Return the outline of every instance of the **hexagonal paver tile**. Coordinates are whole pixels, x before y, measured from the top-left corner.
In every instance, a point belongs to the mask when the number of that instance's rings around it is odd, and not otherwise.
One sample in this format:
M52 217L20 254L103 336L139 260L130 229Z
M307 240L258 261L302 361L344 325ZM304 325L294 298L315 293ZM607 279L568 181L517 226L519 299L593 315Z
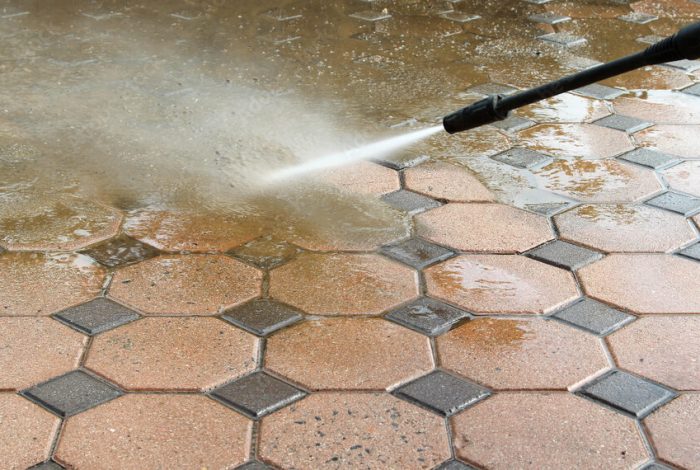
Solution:
M615 203L634 202L652 195L662 189L660 184L653 172L635 165L623 163L616 160L590 160L577 159L573 160L558 160L536 171L535 176L544 189L584 202Z
M585 291L591 296L608 303L626 308L638 313L700 313L700 296L698 296L697 281L700 277L700 264L684 258L661 254L612 254L597 262L583 268L578 273Z
M522 256L512 255L462 255L427 269L425 273L428 293L433 296L462 307L474 313L509 314L525 313L538 314L547 313L576 299L579 295L572 273Z
M672 189L700 197L700 161L687 161L663 171L663 174Z
M455 202L478 202L493 201L494 197L490 190L470 172L465 168L443 162L433 161L406 170L404 174L406 188L413 191L438 199L442 199Z
M0 255L0 315L8 316L17 315L49 315L59 310L88 301L98 295L101 289L105 273L104 269L86 255L67 254L5 253Z
M432 468L451 456L443 419L439 416L386 394L325 392L311 395L305 399L263 419L260 430L260 445L259 450L261 458L281 468L316 469L326 466L339 467L399 468Z
M400 186L399 175L397 171L393 170L372 162L361 162L351 165L324 171L317 175L318 180L324 183L330 184L348 192L358 194L380 195L399 190Z
M696 468L699 460L700 450L700 428L698 424L700 420L700 394L684 394L667 405L661 408L646 418L644 422L650 435L650 439L656 450L659 458L684 468Z
M578 123L589 122L609 115L610 111L604 101L591 99L590 98L569 93L565 93L523 108L519 112L522 116L529 118L540 123Z
M687 244L696 238L696 234L684 217L665 211L646 206L615 204L589 204L577 207L554 217L562 239L568 240L608 252L668 252Z
M49 458L52 442L60 424L60 419L36 405L17 395L9 393L0 393L0 417L2 417L2 426L0 426L0 456L2 454L3 468L12 469L26 469Z
M658 150L665 153L681 156L687 159L700 159L700 152L697 145L696 139L700 131L700 125L658 125L654 127L643 131L635 136L638 141L644 145Z
M141 210L130 213L127 218L124 227L127 234L141 241L164 251L176 252L180 251L197 252L223 252L254 239L261 235L261 225L255 218L244 215L226 215L203 212L194 213L156 210Z
M270 274L270 296L278 300L297 307L310 314L327 315L376 314L417 297L418 293L417 274L413 269L375 254L330 254L304 253L288 264L273 270Z
M633 420L568 393L547 393L527 392L523 393L501 393L482 402L452 418L456 453L458 457L490 469L509 469L522 467L524 461L533 468L549 469L578 468L584 461L586 466L593 468L620 469L636 468L648 459L647 454Z
M678 390L700 390L700 344L697 340L700 336L700 318L692 316L670 316L661 316L645 317L608 337L608 342L618 365L622 368L664 384Z
M0 371L0 390L19 390L69 371L77 367L88 338L49 318L0 318Z
M195 391L209 389L247 373L255 369L259 345L259 341L255 336L221 322L218 318L146 318L98 336L93 341L85 366L125 389L132 390L182 390Z
M520 132L522 142L532 149L547 154L562 158L580 157L586 159L601 159L611 157L634 149L628 136L623 132L590 124L546 124L533 127Z
M306 322L287 329L271 337L267 342L265 366L269 369L311 389L319 390L340 389L385 389L399 383L410 380L431 370L434 366L428 338L420 334L384 320L375 318L340 318Z
M693 83L689 76L685 73L681 71L662 66L652 66L628 72L623 74L603 81L603 84L615 87L621 87L630 90L642 90L646 92L649 90L672 90L685 88Z
M213 314L242 303L261 294L262 273L256 269L223 255L168 255L155 258L121 269L115 274L110 287L109 296L120 302L138 309L148 314L193 315L204 315Z
M78 468L100 468L107 462L119 469L168 468L231 468L246 461L252 426L250 420L207 397L190 395L148 394L127 395L69 419L64 427L56 453L56 460L65 465Z
M0 214L0 245L10 250L41 250L45 251L76 250L116 235L122 220L122 214L115 209L95 202L66 196L62 197L28 197L23 194L4 196Z
M680 93L667 90L650 90L644 92L643 99L636 97L621 97L616 99L613 104L614 108L617 113L634 117L659 124L700 124L700 112L697 107L697 100Z
M515 208L500 204L468 204L452 203L417 216L416 221L418 234L426 239L464 251L509 253L522 252L554 238L551 228L546 218Z
M437 339L438 356L441 366L494 389L564 389L609 366L598 338L556 322L540 319L503 319L479 318L463 324Z

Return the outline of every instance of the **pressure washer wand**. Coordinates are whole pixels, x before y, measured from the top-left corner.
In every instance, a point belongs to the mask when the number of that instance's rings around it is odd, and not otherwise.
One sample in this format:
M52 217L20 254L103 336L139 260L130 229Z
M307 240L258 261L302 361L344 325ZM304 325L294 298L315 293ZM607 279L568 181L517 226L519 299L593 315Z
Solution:
M507 118L510 111L562 93L582 87L641 67L685 59L692 60L700 58L700 22L685 27L672 36L650 46L645 50L583 71L560 79L510 96L492 95L443 118L443 127L448 133L452 134L495 122Z

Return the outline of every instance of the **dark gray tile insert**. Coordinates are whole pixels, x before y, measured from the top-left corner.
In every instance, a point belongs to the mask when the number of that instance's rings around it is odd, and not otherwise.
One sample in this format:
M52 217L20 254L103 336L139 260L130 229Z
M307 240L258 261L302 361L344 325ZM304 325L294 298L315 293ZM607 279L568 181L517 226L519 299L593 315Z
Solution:
M659 463L657 462L652 462L640 467L640 469L638 470L673 470L673 468Z
M695 244L685 248L679 251L679 254L697 261L700 261L700 243L695 243Z
M669 191L646 201L646 204L663 209L681 214L687 217L700 210L700 199L682 194Z
M663 36L655 35L651 34L653 35L647 35L637 38L636 41L644 44L648 44L650 45L659 42L665 38Z
M82 332L90 335L94 335L117 327L140 318L136 312L113 301L105 298L98 298L86 303L66 309L54 315L57 319Z
M588 41L584 38L580 37L567 33L563 32L558 32L556 33L551 33L540 36L538 36L538 39L548 42L567 47L572 47L582 45Z
M293 258L303 250L284 241L277 240L273 240L269 238L263 238L251 241L241 246L228 251L228 254L255 266L262 269L271 269L287 262ZM259 249L262 245L266 249ZM275 250L272 252L268 251L271 249Z
M539 246L527 252L527 256L559 267L575 271L603 257L602 253L573 244L559 240L555 241Z
M158 255L159 251L157 249L125 235L122 235L101 243L92 247L81 251L105 266L110 267L116 267L128 265L148 259Z
M531 15L527 18L530 20L537 23L543 23L552 25L557 24L571 20L570 17L550 12L545 12Z
M441 464L433 470L477 470L473 467L456 460L450 460Z
M211 395L226 404L254 419L258 419L304 397L307 393L264 372L254 372L212 391Z
M577 393L606 404L640 419L644 417L665 403L674 398L677 394L671 390L650 381L629 373L618 370L613 370L583 386Z
M534 121L517 116L511 115L504 120L498 121L490 125L503 130L507 132L515 132L529 128L536 124Z
M482 18L478 15L472 14L460 11L451 11L442 14L441 17L458 23L466 23L475 20Z
M557 203L550 203L528 204L525 205L524 208L530 211L541 214L547 216L551 216L559 213L572 206L572 203L565 202Z
M675 61L664 64L671 67L683 70L684 71L690 73L700 69L700 61L683 59L681 60Z
M62 417L71 416L116 398L123 394L118 389L80 370L76 370L55 378L22 391L23 395Z
M625 91L603 85L597 84L592 84L577 89L573 91L573 93L588 97L599 99L610 100L622 95L626 93Z
M553 317L578 327L595 334L603 336L609 334L634 320L634 316L615 309L597 301L587 298L582 301L574 304L554 314Z
M440 370L437 370L404 385L394 391L396 396L422 405L444 416L450 416L467 407L485 398L490 394L489 390L481 386L467 381Z
M269 466L261 462L257 461L250 461L236 468L235 470L274 470L274 467Z
M637 148L618 157L620 159L654 169L658 169L670 166L681 161L678 157L653 150L645 148Z
M700 82L695 84L682 90L682 92L688 94L700 97Z
M548 164L553 161L552 157L526 148L516 147L490 157L495 160L522 169L530 169Z
M350 17L366 21L373 22L391 18L391 15L382 11L365 10L363 11L357 12L349 15Z
M618 17L621 20L632 23L642 24L646 24L654 21L658 19L658 16L650 15L645 13L637 12L632 12L625 15Z
M553 0L524 0L525 2L533 4L539 4L537 5L544 4L551 2Z
M420 270L432 264L454 256L454 252L446 248L431 243L419 238L412 238L396 244L383 246L379 251L388 256Z
M634 133L647 128L653 125L653 123L636 118L617 114L613 114L592 122L593 124L630 133Z
M417 300L405 306L399 308L387 314L385 318L429 336L436 336L448 331L452 325L469 315L469 313L434 299L425 297Z
M27 470L62 470L65 468L53 461L46 461L31 467Z
M428 160L430 158L426 155L411 155L409 156L400 157L381 159L383 158L371 160L376 163L394 170L399 171L404 169L413 167Z
M476 85L467 89L466 93L476 94L483 95L490 95L497 94L508 95L516 93L518 89L511 86L495 83L485 83L483 84Z
M442 204L435 200L411 191L404 190L400 190L382 196L382 200L391 206L399 210L404 211L411 215L433 208L438 207Z
M267 300L253 300L243 305L224 312L223 319L237 326L260 336L264 336L300 320L303 318L302 313L290 306L279 302Z

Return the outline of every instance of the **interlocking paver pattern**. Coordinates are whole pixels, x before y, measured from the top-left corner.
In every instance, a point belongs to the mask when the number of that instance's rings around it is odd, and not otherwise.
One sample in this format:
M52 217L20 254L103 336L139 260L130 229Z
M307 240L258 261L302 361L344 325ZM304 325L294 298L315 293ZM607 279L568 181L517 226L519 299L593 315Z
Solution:
M685 394L658 410L644 420L645 424L649 431L651 440L655 446L660 458L680 467L691 468L697 464L700 447L700 442L697 438L697 424L700 419L700 394Z

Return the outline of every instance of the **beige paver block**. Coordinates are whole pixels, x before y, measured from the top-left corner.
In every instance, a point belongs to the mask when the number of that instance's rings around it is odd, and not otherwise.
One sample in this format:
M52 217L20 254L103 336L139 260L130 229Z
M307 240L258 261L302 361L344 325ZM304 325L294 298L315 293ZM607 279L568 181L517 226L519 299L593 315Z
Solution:
M246 460L253 425L250 420L207 397L196 395L138 394L124 396L68 419L62 433L56 453L56 459L70 468L103 468L107 463L111 468L128 469L165 468L234 468Z
M598 338L555 321L540 319L507 319L477 318L437 338L438 355L441 366L494 389L564 389L609 366Z
M469 171L462 167L443 162L433 161L405 170L404 175L407 189L438 199L443 199L454 202L486 202L493 201L494 197L490 190L475 176Z
M641 318L607 338L612 353L618 365L622 368L664 384L678 390L700 390L700 321L700 317L687 315L650 316Z
M589 98L569 93L565 93L534 104L527 106L518 111L518 115L523 117L528 118L540 123L584 123L599 119L612 113L604 101Z
M241 262L222 255L167 255L148 260L117 271L110 286L109 296L125 304L133 307L147 314L192 315L212 315L261 295L262 272Z
M697 468L700 463L700 419L700 394L695 393L691 394L684 394L670 403L662 407L646 418L644 422L649 432L651 441L660 458L682 468Z
M586 159L605 159L629 151L634 148L629 138L624 132L591 124L542 124L525 130L520 133L521 140L527 147L556 157L565 158L580 157Z
M609 303L640 313L700 313L700 266L697 262L666 254L613 254L579 270L578 274L585 291L591 296Z
M52 414L24 398L12 393L0 393L0 452L2 464L2 468L10 470L24 470L49 458L53 440L60 424L60 419Z
M379 318L339 318L307 322L286 329L270 338L267 343L265 364L267 368L314 390L347 389L384 389L427 373L434 367L429 339L425 336Z
M631 469L640 466L648 457L633 420L589 401L565 392L544 393L540 392L512 393L498 394L472 407L452 418L454 444L457 456L480 466L494 470L520 468L546 469L581 468Z
M692 160L700 160L700 152L698 151L697 136L700 135L700 125L658 125L640 132L634 136L642 145L656 149L662 152L683 157Z
M412 269L374 254L332 254L304 253L287 264L270 272L270 293L271 297L299 308L310 314L329 315L376 314L417 297L418 293L417 273Z
M508 253L522 252L555 238L549 223L545 217L502 204L487 203L483 204L471 204L451 203L416 216L417 233L424 238L462 251Z
M254 370L260 341L254 336L214 318L146 318L98 336L93 340L85 366L128 390L177 390L196 391L209 389Z
M372 195L380 195L392 192L400 189L399 175L397 171L382 166L372 162L360 162L354 164L324 171L317 176L319 180L324 183L330 184L350 193Z
M356 393L322 392L311 396L263 419L260 429L260 444L259 451L262 458L281 468L314 469L327 467L334 468L372 468L431 469L451 456L443 418L387 394L377 393Z
M700 161L686 161L661 172L672 189L700 197Z
M579 295L572 274L566 271L519 255L462 255L429 268L425 272L427 287L429 295L460 306L474 313L491 314L512 314L523 313L538 314L547 313L558 307L575 300Z
M87 341L87 337L50 318L0 317L0 377L0 390L20 390L62 374L77 368L78 364Z
M0 255L0 316L27 315L49 315L61 310L90 300L99 294L106 271L93 260L85 255L70 254L5 253Z
M554 217L562 239L570 241L608 252L666 252L674 250L697 238L696 233L684 217L670 212L642 205L616 204L587 204L572 209Z
M700 110L698 106L700 99L694 99L686 94L665 90L649 90L644 93L643 98L625 96L617 98L614 102L614 108L616 113L637 118L657 124L700 124Z
M625 88L629 90L677 90L692 85L693 82L689 76L682 71L661 66L651 66L631 71L608 79L600 83L608 86Z

